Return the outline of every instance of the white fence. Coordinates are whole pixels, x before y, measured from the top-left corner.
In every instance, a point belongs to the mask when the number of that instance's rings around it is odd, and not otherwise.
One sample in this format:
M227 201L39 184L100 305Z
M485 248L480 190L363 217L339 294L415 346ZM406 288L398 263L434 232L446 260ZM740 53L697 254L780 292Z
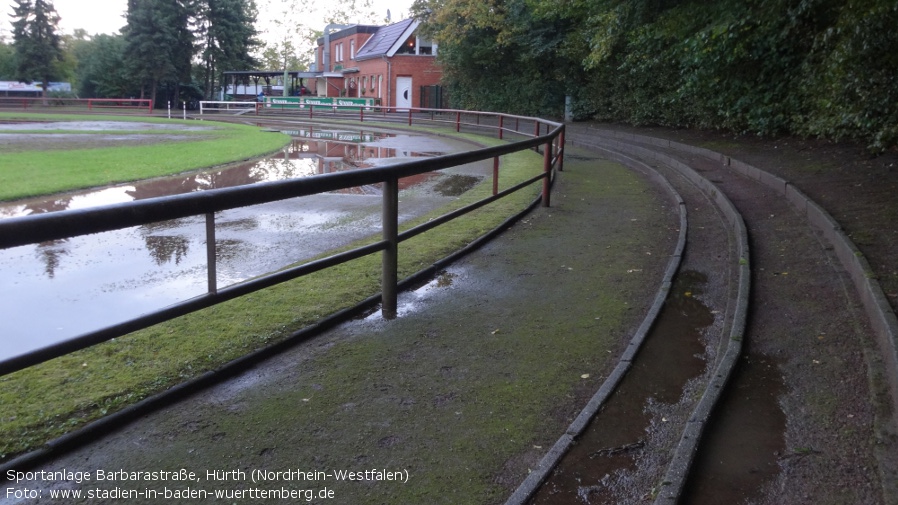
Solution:
M247 112L254 112L259 104L259 102L251 101L245 101L241 102L233 101L200 101L200 116L206 112L213 112L234 111L235 114L243 114Z

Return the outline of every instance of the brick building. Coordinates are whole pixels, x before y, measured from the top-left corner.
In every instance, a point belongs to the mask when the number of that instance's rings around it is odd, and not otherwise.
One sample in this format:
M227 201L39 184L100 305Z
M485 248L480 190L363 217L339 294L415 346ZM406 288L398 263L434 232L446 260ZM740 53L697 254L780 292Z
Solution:
M338 97L377 98L382 105L402 108L422 106L422 90L440 84L441 70L436 62L437 44L417 35L419 23L411 18L385 26L357 25L329 25L325 30L325 36L318 40L315 69L317 77L314 90L318 96Z

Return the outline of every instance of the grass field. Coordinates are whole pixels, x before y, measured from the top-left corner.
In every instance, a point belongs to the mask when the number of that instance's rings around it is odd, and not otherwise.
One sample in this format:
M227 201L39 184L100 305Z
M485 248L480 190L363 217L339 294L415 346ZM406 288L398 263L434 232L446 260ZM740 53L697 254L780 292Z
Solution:
M0 130L0 144L5 148L0 160L0 201L143 179L211 167L254 158L277 151L291 141L287 135L262 131L259 127L234 124L147 118L124 118L116 116L83 116L7 113L0 113L0 122L33 121L113 121L122 126L118 129L85 131L80 129L30 130ZM155 123L168 125L201 126L212 128L196 131L174 130L149 130L128 127L129 122ZM120 145L110 146L101 142L102 136L110 134L125 138ZM16 142L3 140L18 137Z

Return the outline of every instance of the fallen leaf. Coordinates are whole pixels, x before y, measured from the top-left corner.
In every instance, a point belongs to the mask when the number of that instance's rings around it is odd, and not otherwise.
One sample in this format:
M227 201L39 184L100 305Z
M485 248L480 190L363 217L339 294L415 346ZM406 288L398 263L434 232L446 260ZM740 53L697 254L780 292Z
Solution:
M495 330L491 332L491 335L495 335L501 331L499 329L495 329Z
M581 377L582 379L586 379L590 377L590 374L582 374Z

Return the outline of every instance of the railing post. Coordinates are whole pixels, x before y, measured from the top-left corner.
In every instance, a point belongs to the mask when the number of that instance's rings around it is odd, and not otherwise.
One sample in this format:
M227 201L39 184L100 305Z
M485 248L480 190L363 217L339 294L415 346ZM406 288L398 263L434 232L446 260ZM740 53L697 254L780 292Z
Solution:
M558 170L559 172L563 171L564 157L565 139L565 135L566 129L563 125L559 136L557 141L559 147L558 151L559 155L558 160Z
M360 107L359 111L360 113L360 122L364 122L364 107Z
M495 156L493 162L493 172L492 189L492 193L494 196L498 194L499 167L499 156Z
M207 263L208 293L213 294L217 292L216 246L215 231L215 220L214 213L206 213L206 241Z
M392 177L383 182L383 213L382 217L383 239L387 244L383 252L382 267L382 316L386 319L393 319L397 316L398 296L398 204L398 178Z
M504 120L504 116L500 115L499 118L499 126L498 137L501 141L503 138Z
M550 182L552 151L552 145L551 141L544 145L544 172L545 176L543 180L542 203L542 207L550 207L550 189L551 185Z
M540 123L537 121L535 121L534 135L534 139L535 138L540 136ZM535 147L534 148L535 152L539 153L539 147L537 146Z
M408 113L408 125L411 126L412 126L412 120L413 122L412 113L412 108L409 108Z

